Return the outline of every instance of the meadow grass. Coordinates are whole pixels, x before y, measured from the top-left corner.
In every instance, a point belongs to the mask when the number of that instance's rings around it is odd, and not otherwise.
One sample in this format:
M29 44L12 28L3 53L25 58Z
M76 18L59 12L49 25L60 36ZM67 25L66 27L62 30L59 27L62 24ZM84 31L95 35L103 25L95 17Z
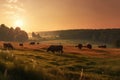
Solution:
M120 80L120 62L119 64L120 58L118 57L109 57L110 56L106 54L105 56L109 56L106 58L102 57L95 57L79 54L73 54L69 53L63 54L56 53L54 54L49 52L33 51L28 51L12 50L8 51L4 50L0 52L0 80Z

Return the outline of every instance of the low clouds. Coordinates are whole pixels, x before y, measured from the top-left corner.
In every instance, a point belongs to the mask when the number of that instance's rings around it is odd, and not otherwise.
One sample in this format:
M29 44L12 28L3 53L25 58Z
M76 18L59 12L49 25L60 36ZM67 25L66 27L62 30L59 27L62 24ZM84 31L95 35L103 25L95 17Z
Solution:
M5 16L5 17L14 19L21 18L23 14L24 15L26 11L24 8L23 2L20 0L7 0L5 1L4 1L2 5L3 11L2 12Z
M15 3L19 0L5 0L9 3Z
M119 27L120 23L120 4L119 6L120 0L0 0L0 15L1 19L0 20L3 24L3 22L8 23L8 22L11 23L11 21L15 21L17 19L22 19L26 21L27 26L31 25L34 26L56 26L56 30L57 28L61 28L62 30L61 26L64 26L64 30L66 28L73 28L76 26L83 28L80 26L83 26L91 28L94 26L97 26L94 28L102 28L102 26L107 27L105 26L112 27ZM9 21L7 22L5 21L9 19ZM66 26L70 26L71 27L66 27Z

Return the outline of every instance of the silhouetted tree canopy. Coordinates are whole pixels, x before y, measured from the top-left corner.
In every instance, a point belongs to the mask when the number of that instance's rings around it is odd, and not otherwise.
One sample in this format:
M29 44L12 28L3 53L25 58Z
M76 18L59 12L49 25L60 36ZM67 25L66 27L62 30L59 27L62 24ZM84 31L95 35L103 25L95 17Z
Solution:
M82 40L80 41L84 40L94 42L106 44L112 44L113 46L120 47L120 28L116 29L80 29L66 30L53 31L43 32L39 33L42 34L51 35L55 35L55 34L59 36L58 38L61 39L73 39Z
M3 41L24 41L28 40L28 34L24 31L22 30L18 27L15 28L15 29L12 27L10 28L5 25L6 24L1 24L0 27L0 40Z
M37 38L41 38L41 37L38 32L38 34L37 34L34 32L32 32L32 37Z
M116 45L117 48L120 48L120 40L117 40L115 45Z
M85 40L89 40L97 42L112 43L117 42L115 41L120 40L120 29L101 29L95 30L97 29L93 30L95 29L84 29L86 30L82 29L84 30L80 29L82 30L73 30L59 31L57 32L60 37L60 38L65 39L78 39Z

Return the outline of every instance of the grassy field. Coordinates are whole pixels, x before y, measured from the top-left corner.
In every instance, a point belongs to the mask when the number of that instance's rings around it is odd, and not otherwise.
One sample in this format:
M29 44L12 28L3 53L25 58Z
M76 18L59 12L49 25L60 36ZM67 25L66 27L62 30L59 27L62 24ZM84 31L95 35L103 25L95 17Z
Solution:
M120 80L120 49L110 48L104 49L94 48L90 50L85 48L84 48L81 50L78 49L71 45L64 44L64 53L62 54L56 53L46 52L46 48L50 45L45 43L41 43L38 45L31 45L31 46L27 43L25 43L24 47L20 47L17 43L13 43L13 44L16 48L16 50L0 50L0 80Z

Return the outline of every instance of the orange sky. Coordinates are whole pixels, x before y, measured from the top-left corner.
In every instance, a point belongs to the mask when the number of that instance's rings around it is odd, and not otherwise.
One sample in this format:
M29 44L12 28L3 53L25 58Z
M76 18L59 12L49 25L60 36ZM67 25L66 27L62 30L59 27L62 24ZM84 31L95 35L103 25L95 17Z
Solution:
M22 20L23 24L23 26L21 26L21 28L29 32L36 31L45 31L54 30L73 29L80 29L101 28L120 28L120 4L120 0L0 0L0 24L4 23L5 24L8 26L14 26L16 20Z

